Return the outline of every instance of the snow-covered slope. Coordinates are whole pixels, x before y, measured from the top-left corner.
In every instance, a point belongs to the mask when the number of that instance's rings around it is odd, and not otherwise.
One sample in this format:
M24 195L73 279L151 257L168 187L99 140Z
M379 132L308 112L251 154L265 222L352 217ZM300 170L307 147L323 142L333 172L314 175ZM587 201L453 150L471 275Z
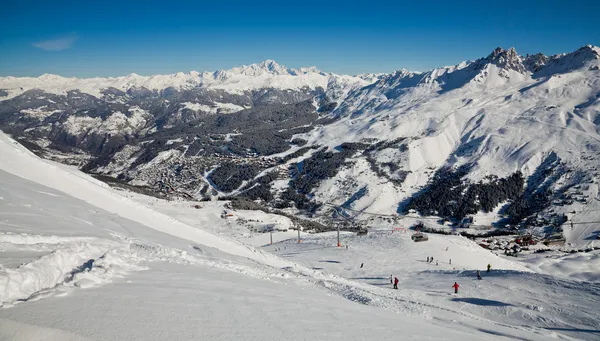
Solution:
M401 337L406 340L490 340L513 339L545 340L549 338L593 340L597 336L593 328L597 320L598 288L596 284L554 279L532 273L524 267L483 250L469 240L458 237L432 237L428 244L415 244L405 234L389 235L389 231L371 234L365 240L345 233L343 241L350 249L333 247L334 235L302 235L303 242L299 244L292 240L259 249L238 242L251 237L237 235L241 222L224 220L217 216L223 208L211 202L198 209L178 203L168 203L116 191L70 167L41 160L2 133L0 137L0 228L0 340L217 340L304 340L309 339L358 340ZM470 283L473 271L488 262L494 263L494 272L479 283ZM402 280L401 291L390 290L388 282L389 273L397 273ZM436 272L423 261L425 255L441 259ZM250 219L268 219L260 214L237 211L236 215ZM174 219L187 216L188 211L203 217L184 223ZM461 283L460 295L448 295L453 281ZM443 263L443 254L452 257L454 269Z
M401 187L390 191L388 182L377 182L377 176L369 172L367 163L360 161L337 175L337 179L354 179L354 188L368 187L368 194L353 202L354 209L383 213L395 212L398 202L414 193L428 182L430 171L445 166L469 165L470 169L466 178L474 182L483 180L490 175L505 177L519 170L527 177L533 175L543 162L555 156L573 172L560 178L555 190L574 181L589 188L588 210L594 210L597 183L600 179L598 170L600 145L600 48L587 46L573 53L551 57L543 65L532 61L533 57L520 57L512 50L496 50L486 58L420 74L404 71L400 71L382 78L374 84L350 93L335 113L340 117L338 121L300 136L315 145L339 146L341 141L354 142L404 139L405 151L386 149L373 156L381 162L394 162L399 169L409 173ZM348 197L334 190L338 181L327 181L318 190L324 199L344 203ZM383 198L381 192L390 192Z

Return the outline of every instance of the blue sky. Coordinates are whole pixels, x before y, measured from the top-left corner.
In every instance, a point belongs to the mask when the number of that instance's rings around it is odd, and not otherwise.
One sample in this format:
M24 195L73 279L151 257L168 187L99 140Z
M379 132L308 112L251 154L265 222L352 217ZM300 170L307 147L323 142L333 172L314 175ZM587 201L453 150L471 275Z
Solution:
M24 1L5 3L0 18L0 76L38 76L45 73L82 77L123 75L131 73L149 74L212 70L273 59L289 67L316 66L322 70L340 73L387 72L402 68L421 71L488 55L496 46L515 47L520 54L543 52L552 54L572 51L586 44L600 45L600 1L469 1L319 1L307 0L299 2L277 1L169 1Z

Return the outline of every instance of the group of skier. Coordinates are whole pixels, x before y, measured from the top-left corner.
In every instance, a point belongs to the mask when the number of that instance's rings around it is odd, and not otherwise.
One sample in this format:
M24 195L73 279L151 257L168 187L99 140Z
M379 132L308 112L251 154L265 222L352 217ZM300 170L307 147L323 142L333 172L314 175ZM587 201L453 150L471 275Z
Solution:
M427 263L432 263L433 261L433 257L427 257ZM436 261L436 265L437 265L439 264L437 260Z
M456 281L453 286L451 287L455 289L455 293L458 293L458 290L459 286ZM479 270L476 271L477 280L481 280L482 278ZM489 273L491 270L491 264L488 264L487 267L487 272Z
M393 284L393 289L398 289L398 285L399 281L397 277L393 277L393 275L390 275L390 284ZM453 287L456 295L460 286L456 281L452 286L452 289ZM479 270L476 271L477 280L481 280L482 278ZM489 273L491 270L491 264L487 264L487 272ZM428 262L432 262L433 261L433 257L428 257Z

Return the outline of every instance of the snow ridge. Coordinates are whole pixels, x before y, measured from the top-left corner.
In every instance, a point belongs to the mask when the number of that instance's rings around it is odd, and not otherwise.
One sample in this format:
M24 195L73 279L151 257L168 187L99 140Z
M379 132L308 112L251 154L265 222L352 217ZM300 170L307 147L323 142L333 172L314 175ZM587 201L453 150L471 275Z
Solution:
M313 90L319 88L327 89L328 82L336 78L343 78L364 86L375 80L377 76L348 76L322 72L314 67L309 67L297 69L289 68L279 64L272 60L267 60L262 62L230 69L211 72L202 72L192 71L188 73L179 72L175 74L164 75L141 76L134 73L121 77L97 78L68 78L50 74L45 74L39 77L0 77L0 89L7 91L9 96L0 97L0 99L7 99L17 96L28 90L37 89L56 94L65 94L69 91L76 90L101 98L105 90L113 88L126 92L133 89L146 89L159 92L169 88L180 90L188 90L196 88L217 89L233 93L238 93L265 88L288 89L300 90L305 88Z

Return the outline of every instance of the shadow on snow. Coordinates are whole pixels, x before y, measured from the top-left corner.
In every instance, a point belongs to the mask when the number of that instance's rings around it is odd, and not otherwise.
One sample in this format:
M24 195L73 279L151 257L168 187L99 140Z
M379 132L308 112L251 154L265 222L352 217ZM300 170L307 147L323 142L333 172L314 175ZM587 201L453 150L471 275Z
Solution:
M512 306L512 304L510 304L498 301L485 299L477 298L452 298L451 301L457 302L461 302L482 306Z

